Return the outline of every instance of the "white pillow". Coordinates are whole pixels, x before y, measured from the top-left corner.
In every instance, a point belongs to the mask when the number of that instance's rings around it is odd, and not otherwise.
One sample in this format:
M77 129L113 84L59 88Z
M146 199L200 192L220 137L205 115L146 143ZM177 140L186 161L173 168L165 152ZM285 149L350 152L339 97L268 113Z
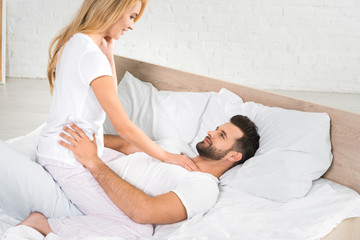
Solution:
M36 129L25 135L10 139L6 140L5 143L7 143L10 147L19 152L25 155L30 157L31 160L35 162L36 154L36 150L38 143L38 139L40 134L46 123L44 123L37 127Z
M330 119L326 113L312 113L268 107L250 102L244 104L240 97L224 88L218 93L200 93L159 91L150 84L138 80L129 73L126 73L118 88L120 98L131 120L146 132L148 136L156 141L166 138L174 138L183 140L190 144L194 151L197 143L203 140L209 130L213 130L218 126L229 121L232 116L239 114L247 116L258 126L260 137L260 147L255 156L244 164L235 167L225 173L221 178L221 183L258 196L280 201L285 201L305 196L312 186L312 181L324 174L330 165L332 159L330 137ZM110 134L117 134L110 122L107 118L104 127L104 132Z
M195 136L198 130L201 116L210 98L215 92L206 92L202 93L196 92L182 92L158 91L154 86L149 83L142 82L127 72L126 72L118 87L118 95L130 119L146 133L151 139L156 140L171 138L180 139L187 143L191 142ZM104 124L104 133L116 135L118 134L108 118L107 117Z
M196 152L196 144L202 141L207 136L207 132L211 130L215 130L219 126L229 121L232 116L239 114L243 101L239 96L224 88L217 94L212 95L206 108L200 120L200 125L199 130L192 142L191 146Z
M238 113L247 116L257 125L260 138L260 146L254 157L250 159L241 166L237 166L221 177L221 184L225 185L263 197L279 201L287 201L305 196L309 191L312 185L312 181L319 178L324 174L331 164L332 160L330 136L330 117L325 113L312 113L265 106L251 102L247 102L242 105Z
M67 198L60 188L52 178L50 174L43 169L40 165L34 162L27 156L17 151L16 151L0 139L0 206L7 214L20 220L22 220L28 216L31 212L36 211L42 212L45 216L55 218L63 216L77 216L82 214Z

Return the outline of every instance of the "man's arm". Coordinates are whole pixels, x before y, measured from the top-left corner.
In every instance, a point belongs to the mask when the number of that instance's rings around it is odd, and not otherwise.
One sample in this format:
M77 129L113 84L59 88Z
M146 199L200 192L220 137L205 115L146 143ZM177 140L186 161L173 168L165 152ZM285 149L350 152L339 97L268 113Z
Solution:
M170 192L153 197L146 194L145 193L121 178L99 159L97 160L94 159L87 162L90 171L103 189L116 206L120 209L135 222L144 224L148 223L153 224L168 224L178 222L186 219L187 215L186 210L181 201L175 193Z
M105 134L104 137L104 146L123 153L127 155L132 154L140 151L141 150L123 138L117 135L111 135Z
M70 143L70 144L60 141L60 144L73 152L78 161L88 168L105 192L117 207L133 220L138 223L163 224L168 224L178 222L187 219L187 213L185 208L181 201L175 193L171 192L152 197L132 185L121 178L116 174L105 164L97 156L97 148L95 136L93 142L88 138L80 128L73 124L71 126L75 131L66 127L63 129L73 137L71 137L63 133L59 135Z

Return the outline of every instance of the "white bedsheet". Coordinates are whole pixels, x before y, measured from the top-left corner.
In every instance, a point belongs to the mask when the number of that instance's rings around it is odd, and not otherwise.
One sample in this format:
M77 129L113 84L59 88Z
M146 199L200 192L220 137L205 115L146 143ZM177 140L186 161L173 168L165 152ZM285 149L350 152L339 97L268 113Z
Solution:
M154 239L173 239L236 239L253 240L257 239L292 240L319 239L327 234L343 220L347 218L360 215L360 198L358 193L333 182L323 179L316 180L311 191L305 198L286 203L281 203L253 196L249 194L228 188L221 189L221 195L216 205L204 216L198 216L185 222L166 226L159 226L154 236Z
M301 240L315 240L325 236L344 219L351 217L360 216L360 199L359 194L347 188L340 185L324 179L316 180L311 191L305 198L286 203L280 203L253 196L249 194L230 189L230 188L221 189L221 195L216 205L204 216L197 215L191 219L178 223L169 225L157 226L155 234L151 239L153 240L168 239L216 239L259 240L257 239L280 240L284 239ZM8 236L17 237L9 239L41 239L35 231L29 228L11 228ZM8 216L0 210L0 222L1 230L7 229L11 225L15 225L17 221ZM110 239L122 240L122 237L116 238L98 237L97 240ZM54 234L45 239L59 239ZM95 239L90 237L85 239Z
M359 194L348 188L324 179L318 179L314 184L309 194L304 198L286 203L277 202L258 197L226 187L221 188L220 196L216 205L204 216L197 215L191 219L178 223L169 225L157 226L152 240L173 239L194 239L198 240L209 239L217 239L256 240L260 239L293 240L315 240L325 236L335 227L346 218L360 216L360 198ZM0 208L0 237L7 231L8 239L44 239L34 230L27 227L11 227L17 224L18 220L6 215ZM18 147L27 146L30 154L38 129L31 134L9 141L11 143L17 143ZM90 236L83 240L96 239L101 240L110 239L123 240L120 236L116 238L100 237L94 238ZM45 239L59 239L54 233Z

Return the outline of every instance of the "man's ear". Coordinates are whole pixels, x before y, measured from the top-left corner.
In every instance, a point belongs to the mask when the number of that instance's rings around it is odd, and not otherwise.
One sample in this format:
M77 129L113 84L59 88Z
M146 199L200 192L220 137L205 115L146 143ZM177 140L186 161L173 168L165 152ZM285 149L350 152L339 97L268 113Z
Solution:
M227 158L228 160L229 161L235 164L236 162L241 161L243 155L242 154L242 153L235 151L230 151L228 154Z

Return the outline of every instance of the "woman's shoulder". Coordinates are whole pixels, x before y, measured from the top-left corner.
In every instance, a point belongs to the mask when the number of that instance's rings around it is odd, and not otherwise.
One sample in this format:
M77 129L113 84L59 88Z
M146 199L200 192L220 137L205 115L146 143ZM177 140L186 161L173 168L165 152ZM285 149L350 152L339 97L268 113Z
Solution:
M68 43L70 44L74 44L74 45L78 44L83 46L87 46L96 47L95 43L94 43L90 37L85 34L81 33L76 33L69 39Z
M85 34L81 33L75 33L69 40L66 44L65 46L64 53L66 56L66 53L71 55L72 56L77 55L81 58L88 53L94 55L101 55L102 53L100 49L90 37Z

